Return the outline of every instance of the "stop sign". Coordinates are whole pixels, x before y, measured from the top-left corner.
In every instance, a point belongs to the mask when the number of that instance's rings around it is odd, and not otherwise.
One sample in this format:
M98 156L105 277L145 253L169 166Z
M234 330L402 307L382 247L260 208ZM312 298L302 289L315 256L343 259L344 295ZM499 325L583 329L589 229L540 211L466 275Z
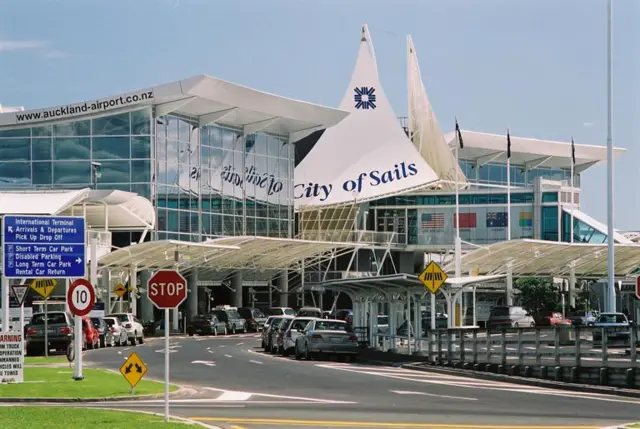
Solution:
M636 278L636 286L635 291L636 297L639 301L640 299L640 276Z
M150 301L159 309L172 309L176 308L186 299L187 291L187 283L184 277L176 271L170 270L159 270L149 280L147 284L147 293Z

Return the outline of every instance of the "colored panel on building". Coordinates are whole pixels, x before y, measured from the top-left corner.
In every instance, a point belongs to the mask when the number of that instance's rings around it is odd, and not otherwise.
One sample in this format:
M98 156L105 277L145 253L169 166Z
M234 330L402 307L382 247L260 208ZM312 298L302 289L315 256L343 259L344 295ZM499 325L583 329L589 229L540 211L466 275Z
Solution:
M460 227L462 229L471 229L477 227L477 217L476 213L459 213ZM458 222L454 213L454 228L458 228L457 227Z
M533 216L532 212L520 212L519 215L519 226L522 228L532 228L533 226Z
M508 221L508 217L506 212L487 212L486 223L487 228L502 228L507 227Z
M422 229L443 229L445 226L444 217L444 213L422 213L421 218L421 225Z

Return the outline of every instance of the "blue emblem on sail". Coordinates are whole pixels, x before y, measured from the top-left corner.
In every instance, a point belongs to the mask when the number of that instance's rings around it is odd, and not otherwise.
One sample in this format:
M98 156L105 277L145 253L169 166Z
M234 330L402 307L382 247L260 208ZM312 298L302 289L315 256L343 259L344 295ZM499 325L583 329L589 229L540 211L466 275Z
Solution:
M375 87L355 87L354 90L354 100L356 109L376 109L376 102Z

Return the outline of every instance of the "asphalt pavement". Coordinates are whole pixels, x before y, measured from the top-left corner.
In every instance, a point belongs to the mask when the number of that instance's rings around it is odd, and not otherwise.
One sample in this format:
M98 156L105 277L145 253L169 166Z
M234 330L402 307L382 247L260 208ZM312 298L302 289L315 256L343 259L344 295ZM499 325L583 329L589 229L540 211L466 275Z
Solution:
M368 364L331 361L301 361L263 353L256 333L222 337L171 338L170 349L171 382L193 387L197 393L192 397L171 399L171 413L205 423L233 429L319 427L383 428L397 427L410 428L504 429L581 428L603 426L638 420L640 400L636 399L542 388ZM93 365L117 370L131 352L135 351L148 366L147 378L162 379L164 364L163 339L151 339L145 345L128 348L109 348L88 352L85 359ZM162 413L163 400L148 400L96 404L102 407L131 408Z

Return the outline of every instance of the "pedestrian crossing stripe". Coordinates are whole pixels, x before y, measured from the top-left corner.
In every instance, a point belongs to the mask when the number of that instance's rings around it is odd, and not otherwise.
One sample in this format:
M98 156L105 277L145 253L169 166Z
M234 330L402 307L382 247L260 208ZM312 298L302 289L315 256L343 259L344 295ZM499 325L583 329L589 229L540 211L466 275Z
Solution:
M58 284L57 280L53 279L36 279L31 283L30 287L36 292L43 298L48 298L51 294L57 285Z

